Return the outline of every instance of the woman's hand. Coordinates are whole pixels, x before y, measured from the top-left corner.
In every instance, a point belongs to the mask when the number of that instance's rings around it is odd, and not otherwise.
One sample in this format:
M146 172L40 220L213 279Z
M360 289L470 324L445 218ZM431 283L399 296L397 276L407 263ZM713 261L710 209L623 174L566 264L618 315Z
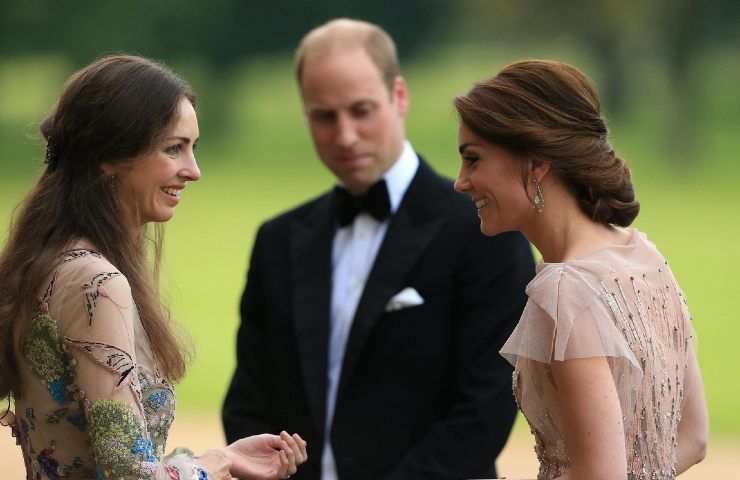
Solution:
M219 449L209 449L197 457L197 464L204 469L208 475L208 480L231 480L232 476L231 473L232 463L224 452Z
M252 480L263 480L284 479L297 472L297 466L307 461L306 443L298 434L290 435L284 431L280 435L262 434L243 438L227 446L223 451L232 464L230 473L235 477Z

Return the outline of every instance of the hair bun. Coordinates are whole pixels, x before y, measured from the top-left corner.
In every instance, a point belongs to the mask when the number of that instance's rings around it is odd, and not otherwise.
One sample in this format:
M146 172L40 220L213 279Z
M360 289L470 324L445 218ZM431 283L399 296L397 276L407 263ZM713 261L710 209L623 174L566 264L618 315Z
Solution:
M612 181L604 181L593 184L585 195L578 195L581 208L595 221L626 227L632 223L639 213L640 207L639 202L636 197L630 171L625 161L612 151L607 154L614 158L613 167L613 172L609 172L607 179Z

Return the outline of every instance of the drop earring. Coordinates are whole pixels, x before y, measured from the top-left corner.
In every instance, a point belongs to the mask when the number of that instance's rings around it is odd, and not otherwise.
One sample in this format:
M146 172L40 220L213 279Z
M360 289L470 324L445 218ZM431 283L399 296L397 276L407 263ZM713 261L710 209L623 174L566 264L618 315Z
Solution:
M539 183L535 178L533 181L535 186L535 190L534 195L532 202L533 202L533 206L537 211L539 213L543 212L545 204L545 200Z

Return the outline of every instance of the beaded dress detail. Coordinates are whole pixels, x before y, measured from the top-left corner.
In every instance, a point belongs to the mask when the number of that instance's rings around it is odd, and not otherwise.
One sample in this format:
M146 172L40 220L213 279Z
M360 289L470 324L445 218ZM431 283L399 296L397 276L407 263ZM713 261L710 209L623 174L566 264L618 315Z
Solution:
M606 357L614 380L623 414L629 480L673 480L675 476L675 450L684 386L697 372L687 371L687 364L694 334L684 296L665 260L643 233L630 229L630 239L626 245L599 248L577 259L563 263L539 263L535 277L527 287L528 301L518 324L500 353L515 366L513 383L515 396L535 438L535 451L540 463L538 480L553 479L568 472L570 462L565 442L561 410L557 401L557 388L550 366L552 361L601 356Z
M40 296L40 301L32 316L29 332L23 343L18 369L24 381L15 402L15 428L23 452L28 479L40 480L73 479L126 479L186 480L207 478L206 472L196 465L191 452L184 448L165 456L167 435L175 413L176 401L172 386L161 374L152 356L147 336L140 322L127 279L103 257L91 250L77 249L65 253L60 264Z

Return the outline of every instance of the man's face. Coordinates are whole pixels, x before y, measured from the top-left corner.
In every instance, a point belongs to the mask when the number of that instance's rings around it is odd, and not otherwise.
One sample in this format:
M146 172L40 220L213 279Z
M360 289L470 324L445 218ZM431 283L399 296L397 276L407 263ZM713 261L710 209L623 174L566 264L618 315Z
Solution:
M316 150L322 161L345 185L352 193L362 193L379 180L401 154L405 137L404 118L408 105L408 94L402 77L396 77L391 92L383 81L379 70L365 51L361 49L354 49L306 59L302 70L301 89L305 112Z

